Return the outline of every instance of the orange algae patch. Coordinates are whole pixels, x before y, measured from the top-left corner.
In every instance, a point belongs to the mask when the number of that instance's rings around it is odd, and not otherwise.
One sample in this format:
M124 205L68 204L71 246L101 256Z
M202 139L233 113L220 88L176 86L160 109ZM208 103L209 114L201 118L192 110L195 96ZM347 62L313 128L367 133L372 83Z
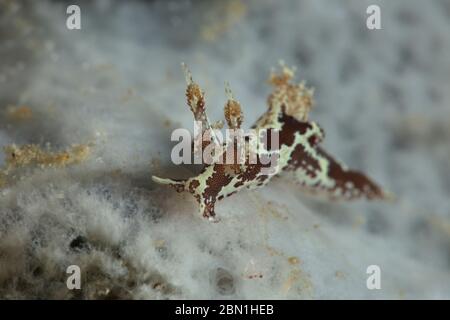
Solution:
M6 164L8 169L13 168L21 167L33 164L43 167L50 167L54 166L61 167L81 162L87 157L90 151L90 147L87 145L74 145L66 151L58 152L52 152L41 149L38 145L32 144L28 144L21 146L17 146L15 144L4 147L6 155Z
M8 106L6 109L6 114L9 119L21 121L28 120L33 117L33 113L30 107L26 106Z
M48 150L44 150L36 144L28 144L20 146L14 144L3 147L6 156L5 161L5 168L0 170L0 189L6 186L8 182L8 177L11 172L19 168L31 166L36 166L42 168L59 167L63 167L74 164L80 163L86 159L90 153L91 146L88 144L76 144L64 151L54 152Z

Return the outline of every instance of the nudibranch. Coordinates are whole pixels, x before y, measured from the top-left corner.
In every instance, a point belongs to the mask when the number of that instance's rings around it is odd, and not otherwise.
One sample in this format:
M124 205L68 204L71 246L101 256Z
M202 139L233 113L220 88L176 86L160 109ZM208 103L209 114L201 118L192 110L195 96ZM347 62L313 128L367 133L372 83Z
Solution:
M253 150L257 161L249 161L250 152L245 153L244 161L226 162L218 161L229 148L236 148L237 143L221 142L215 135L218 125L210 123L206 113L205 95L198 84L193 81L191 73L185 68L187 87L186 91L187 103L196 121L200 122L202 129L194 139L204 148L211 144L222 147L223 152L215 157L213 161L203 165L201 172L196 176L186 179L169 179L153 176L152 179L159 184L169 185L179 192L186 191L194 195L200 207L200 213L206 218L216 221L215 208L216 201L229 196L244 188L251 189L264 186L272 178L284 172L289 172L304 190L318 194L322 194L331 199L339 199L350 200L359 198L374 199L390 199L390 194L384 191L374 182L362 173L349 169L329 155L320 145L324 137L324 131L317 123L308 120L308 115L313 105L313 90L306 87L303 82L296 84L291 81L296 73L294 69L281 64L281 72L271 72L269 81L274 91L268 96L268 108L251 128L259 132L266 132L264 147ZM226 91L228 99L224 108L224 116L229 128L239 129L243 118L240 103L234 99L231 91L227 86ZM276 151L271 149L267 133L277 132L278 144ZM274 171L268 167L274 164L262 160L276 153ZM251 149L255 145L245 145L246 150ZM194 145L193 152L199 152Z

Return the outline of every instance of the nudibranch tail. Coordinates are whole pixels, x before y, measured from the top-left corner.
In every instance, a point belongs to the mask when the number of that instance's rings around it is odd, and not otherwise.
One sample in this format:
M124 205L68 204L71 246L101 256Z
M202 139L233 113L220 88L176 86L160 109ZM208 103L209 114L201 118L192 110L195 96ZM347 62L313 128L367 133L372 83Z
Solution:
M353 200L363 198L370 200L392 200L392 194L386 192L377 184L361 172L349 169L345 166L336 160L320 147L308 151L298 145L294 152L286 171L293 171L297 182L308 191L317 195L323 195L333 200Z

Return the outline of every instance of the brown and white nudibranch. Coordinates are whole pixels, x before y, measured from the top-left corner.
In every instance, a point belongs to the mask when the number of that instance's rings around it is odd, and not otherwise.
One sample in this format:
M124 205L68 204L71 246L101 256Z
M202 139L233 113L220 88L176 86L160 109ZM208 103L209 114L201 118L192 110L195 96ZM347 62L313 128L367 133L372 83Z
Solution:
M252 189L263 186L273 177L283 172L290 172L301 186L309 192L325 195L332 199L350 200L359 198L374 199L387 199L392 196L383 190L363 173L349 169L337 161L320 147L320 143L324 137L324 131L314 122L308 120L308 114L313 105L313 90L306 88L304 83L296 84L291 82L295 72L281 63L281 72L271 74L269 81L274 88L268 99L268 109L256 122L252 127L258 132L266 132L277 131L279 140L275 170L269 173L267 169L272 164L261 160L274 150L269 149L270 140L266 140L266 147L253 150L258 160L250 162L247 152L244 161L232 163L224 163L218 160L222 154L209 164L205 164L198 175L184 180L168 179L152 176L155 182L172 186L179 192L186 191L192 193L198 202L202 216L215 221L215 202L231 195L244 188ZM215 126L210 124L206 111L204 92L192 79L190 72L185 67L187 86L186 92L187 102L196 120L202 124L202 130L194 140L200 139L201 147L205 148L211 144L220 145L225 150L236 148L236 144L229 145L228 142L220 142L215 136ZM224 108L225 118L229 128L239 129L242 122L241 106L232 96L231 91L226 89L228 99ZM254 147L246 145L247 150ZM193 151L198 152L194 146Z

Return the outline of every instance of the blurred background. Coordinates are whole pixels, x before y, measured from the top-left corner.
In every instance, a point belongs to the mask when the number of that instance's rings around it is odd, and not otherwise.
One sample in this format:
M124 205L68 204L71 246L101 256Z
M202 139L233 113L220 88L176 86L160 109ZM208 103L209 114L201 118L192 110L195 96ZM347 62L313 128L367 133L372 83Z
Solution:
M29 165L5 171L0 197L0 298L280 298L363 298L450 298L450 1L306 0L125 1L75 1L81 10L81 30L68 30L66 9L74 1L0 1L0 146L33 144L56 153L78 143L89 146L89 154L81 163L45 168ZM287 177L262 190L240 194L217 205L220 224L210 224L198 217L196 203L187 195L179 195L151 183L152 173L176 178L190 171L170 164L170 131L181 126L192 128L191 114L185 104L185 80L179 63L185 62L206 94L208 113L212 121L223 119L224 83L228 82L244 110L244 127L248 128L267 107L268 75L280 59L297 68L296 78L315 88L315 106L310 117L326 130L325 148L351 167L365 172L398 197L396 203L328 203L304 196ZM82 290L70 291L65 287L67 265L79 264L83 273ZM366 289L366 267L375 264L382 270L382 290ZM367 7L374 4L381 8L381 30L370 30L366 27ZM8 152L0 154L0 166L8 170Z

